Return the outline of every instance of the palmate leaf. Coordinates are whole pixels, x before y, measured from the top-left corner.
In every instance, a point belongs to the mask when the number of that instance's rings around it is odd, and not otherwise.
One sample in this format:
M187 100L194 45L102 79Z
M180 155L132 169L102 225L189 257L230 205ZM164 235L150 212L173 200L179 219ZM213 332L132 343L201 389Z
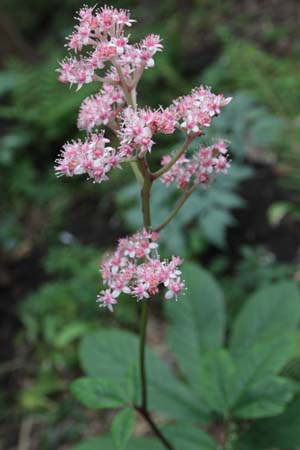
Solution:
M126 449L129 440L133 431L135 423L136 418L135 416L135 412L133 408L125 408L115 416L113 421L111 430L112 432L112 436L115 446L117 450L122 450Z
M192 263L184 263L183 270L183 277L185 280L187 289L186 294L180 304L170 302L166 303L166 312L170 322L168 338L171 347L176 356L181 369L189 381L194 385L198 385L199 368L201 362L201 358L207 351L217 349L221 347L223 341L225 325L225 315L223 294L221 290L209 273Z
M278 448L282 450L300 447L300 395L286 408L284 412L276 417L256 421L250 428L249 430L240 436L238 447L241 450L264 450Z
M199 372L199 379L198 390L203 401L214 411L220 414L224 417L231 416L236 418L249 419L272 416L276 415L282 412L285 406L291 399L299 387L295 383L286 378L272 376L262 378L254 373L248 369L248 377L242 379L239 369L235 364L229 353L224 349L219 349L218 351L210 352L203 357ZM246 375L245 369L242 375Z
M233 397L234 413L239 418L250 418L276 415L281 412L295 391L294 385L286 379L275 377L284 366L293 354L295 343L296 331L300 313L300 300L297 286L291 282L281 282L260 290L250 297L242 309L234 324L230 342L230 351L235 361L237 373Z
M92 438L79 444L72 447L71 450L117 450L113 440L111 437L106 436L104 437L98 437ZM128 446L128 450L164 450L164 448L159 442L159 441L154 438L136 438L138 439L131 440Z
M174 447L175 450L179 450L183 449L188 450L217 450L219 448L213 439L204 431L189 424L184 424L174 424L164 427L162 430L164 434L170 441ZM89 441L74 446L71 450L117 450L112 439L108 437L91 438ZM138 438L136 439L131 439L128 445L128 450L163 450L166 448L155 438Z
M292 356L295 348L296 330L300 313L300 300L297 286L291 282L281 282L260 290L252 296L248 300L235 321L230 342L230 350L236 362L239 374L238 386L239 398L250 384L256 383L264 377L277 374Z
M92 333L84 337L80 346L80 360L83 368L86 374L91 377L99 377L107 379L116 384L120 384L120 380L126 380L129 399L132 403L139 403L140 389L137 367L139 354L139 341L137 336L127 331L113 330L104 330ZM164 413L172 418L193 419L202 422L207 421L209 415L207 409L182 382L176 379L176 378L169 369L155 354L148 349L146 353L146 360L147 376L149 395L149 405L150 409Z
M86 378L81 378L72 383L71 388L73 395L82 403L86 406L94 409L117 408L124 405L129 404L130 400L126 391L125 387L108 379L98 378L92 378L84 377Z
M287 335L294 334L300 317L300 303L299 292L296 284L292 282L281 282L260 290L250 297L238 316L234 324L230 342L230 349L233 356L239 357L257 345L270 342L274 339L281 337L284 341ZM287 339L287 345L286 354L283 354L281 364L284 364L286 360L290 357L290 350Z
M251 386L246 390L244 394L233 408L233 416L237 418L249 419L275 416L283 412L286 405L292 398L292 397L298 389L295 383L286 378L278 377L273 376L273 377L266 378Z
M206 354L202 359L199 372L198 387L201 397L212 410L225 416L229 413L234 397L234 393L236 377L236 369L233 361L229 353L224 349L219 349L219 350Z

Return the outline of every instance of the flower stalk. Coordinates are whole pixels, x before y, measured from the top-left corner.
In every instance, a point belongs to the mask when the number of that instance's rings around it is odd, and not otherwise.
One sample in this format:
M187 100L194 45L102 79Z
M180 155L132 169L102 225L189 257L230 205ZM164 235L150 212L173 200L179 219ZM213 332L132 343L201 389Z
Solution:
M179 267L183 261L176 255L169 260L160 258L157 241L159 231L166 227L180 210L189 197L199 185L208 185L214 174L221 173L226 174L229 166L226 144L222 140L209 147L200 146L191 156L186 153L193 139L203 135L205 127L210 126L211 122L232 99L219 94L213 94L209 88L202 86L195 89L189 94L174 100L168 107L155 109L137 107L137 86L144 71L155 67L154 55L163 50L160 35L150 34L136 44L130 43L130 35L124 31L136 21L131 19L129 11L106 6L99 9L84 6L80 9L74 31L68 38L67 48L76 54L61 61L59 70L59 80L64 83L76 84L78 90L85 84L97 82L102 84L101 89L95 94L85 99L80 108L77 127L88 132L86 139L66 143L56 163L56 174L70 177L84 174L95 183L101 183L107 180L112 169L121 169L123 164L129 162L140 186L141 204L144 229L130 236L120 239L114 253L102 260L101 269L104 282L107 286L97 297L100 306L113 310L122 293L135 297L141 304L139 356L139 367L141 386L141 404L135 407L167 450L174 450L172 445L157 426L148 409L146 354L146 346L149 299L158 293L162 287L166 290L165 299L177 298L185 288ZM152 183L158 179L167 186L174 182L183 193L175 208L156 229L152 231L150 199ZM175 155L164 155L161 168L152 174L146 159L152 152L157 134L172 135L177 129L185 135L185 141ZM105 130L98 131L101 126L110 127L119 140L115 149L105 134ZM86 46L91 48L80 57L75 56Z
M146 299L142 304L140 322L140 334L139 357L140 378L141 384L141 406L135 408L142 416L149 425L151 429L167 450L175 450L173 446L159 429L149 413L148 408L147 376L146 367L146 340L147 334L148 312L148 302ZM144 174L144 183L141 192L141 197L143 217L143 221L145 229L151 229L150 195L150 192L152 184L151 174L149 171L146 159L145 157L144 160L140 162L141 169Z

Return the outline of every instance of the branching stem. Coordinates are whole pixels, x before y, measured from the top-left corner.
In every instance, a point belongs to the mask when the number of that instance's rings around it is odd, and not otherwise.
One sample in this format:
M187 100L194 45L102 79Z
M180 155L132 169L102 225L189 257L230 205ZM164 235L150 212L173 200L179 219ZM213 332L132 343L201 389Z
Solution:
M150 426L153 432L161 442L167 450L175 450L171 443L167 439L159 429L153 420L148 409L147 383L146 360L146 344L148 313L148 304L147 300L143 300L142 305L140 324L139 363L141 387L141 406L136 406L136 410L140 413ZM144 227L149 230L151 226L150 194L152 183L154 180L154 175L149 169L146 156L135 161L130 162L134 173L141 187L141 197L143 220ZM136 99L136 86L139 79L135 80L135 86L128 86L120 66L113 60L113 63L118 73L127 104L136 110L137 106ZM191 139L187 139L187 146ZM182 151L182 154L185 150L185 147Z
M193 187L186 191L185 192L182 196L173 210L161 224L156 228L155 227L155 231L159 232L160 231L167 226L176 215L189 197L193 193L197 186L195 184Z
M151 429L153 432L165 447L166 449L171 450L175 450L171 443L168 440L159 429L153 420L151 416L147 410L141 407L136 407L136 409L141 415L149 425Z
M188 135L185 140L185 141L182 146L179 150L173 157L170 162L157 171L153 173L153 179L157 179L158 178L164 174L169 170L171 169L171 168L184 153L188 148L190 144L194 139L194 135Z

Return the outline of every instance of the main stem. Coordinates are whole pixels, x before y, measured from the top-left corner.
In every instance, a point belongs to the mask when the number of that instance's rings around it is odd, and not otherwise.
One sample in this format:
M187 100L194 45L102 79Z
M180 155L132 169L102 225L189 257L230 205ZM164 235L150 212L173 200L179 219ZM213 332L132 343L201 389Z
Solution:
M148 316L148 303L146 299L142 303L142 309L140 323L140 368L141 390L141 408L145 411L147 411L147 384L146 369L145 354L146 336ZM152 182L149 174L146 159L140 162L140 169L143 174L144 178L143 186L141 192L141 196L143 219L143 224L146 229L150 229L151 225L150 197L150 193Z
M141 406L135 408L140 413L150 426L153 432L165 447L167 450L175 450L172 445L159 429L153 420L148 410L147 384L146 363L145 353L148 312L148 301L145 299L142 303L142 307L140 323L140 343L139 354L140 362L139 360L141 387ZM145 158L139 162L140 170L144 177L144 181L141 193L143 220L144 226L147 230L151 228L150 194L152 183L152 178Z
M135 408L142 415L158 438L167 450L175 450L171 443L167 439L159 429L153 420L148 410L146 362L145 354L146 346L146 338L148 315L148 303L146 299L142 303L142 307L140 323L140 337L139 360L141 387L141 406ZM138 180L142 187L141 192L141 196L143 219L143 224L146 229L151 229L150 192L154 178L149 168L145 157L137 162L132 163L133 170ZM116 63L115 66L118 72L127 102L131 106L135 109L137 108L136 99L136 93L135 88L130 90L127 85L121 69Z
M141 390L141 408L146 411L148 402L147 401L147 379L146 374L145 353L146 339L146 335L148 316L148 303L145 299L142 303L142 308L140 322L140 368Z

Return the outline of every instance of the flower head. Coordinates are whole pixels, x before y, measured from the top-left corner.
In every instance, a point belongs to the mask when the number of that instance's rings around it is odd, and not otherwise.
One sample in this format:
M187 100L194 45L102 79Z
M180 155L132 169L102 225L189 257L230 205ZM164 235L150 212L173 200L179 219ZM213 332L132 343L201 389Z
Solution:
M108 285L108 289L103 290L98 297L101 306L107 306L111 309L112 302L116 303L119 296L123 293L134 296L138 300L147 299L158 292L160 286L165 286L167 289L165 296L166 300L173 297L177 298L184 288L184 284L181 278L181 272L178 267L182 262L180 258L174 257L169 261L160 259L157 245L158 233L151 231L144 230L129 237L120 239L116 251L102 261L101 267L104 283Z
M136 150L137 156L142 156L151 151L152 147L154 144L153 135L158 133L167 134L173 133L175 131L176 123L176 118L170 108L154 110L142 108L136 111L131 107L125 108L121 116L122 121L119 134L121 145L129 145L131 148Z
M107 173L114 167L120 168L120 162L123 156L122 154L116 153L115 149L106 145L110 141L104 137L103 134L92 134L91 137L83 141L80 140L71 142L64 145L60 158L58 158L55 169L58 175L74 176L75 175L86 174L96 182L101 182L108 179Z
M134 21L130 17L129 11L106 6L97 9L84 6L79 12L76 18L77 22L75 26L74 31L67 39L67 48L71 51L77 53L82 51L84 47L89 46L89 52L82 59L78 59L71 57L61 63L59 79L62 82L68 82L71 84L78 84L78 90L84 84L89 82L98 77L95 71L104 69L107 63L111 63L114 70L118 66L122 71L124 77L128 83L132 83L137 82L144 70L154 66L154 54L162 50L161 38L157 35L151 34L147 36L138 44L129 44L129 35L125 36L125 28L130 27ZM106 79L109 82L111 73L109 69Z
M226 143L222 140L220 140L208 147L200 147L189 159L186 155L182 155L174 165L162 176L161 181L168 186L172 183L175 183L179 189L185 190L192 184L198 184L207 185L211 180L214 174L222 173L226 175L230 164L228 157ZM164 166L171 160L171 155L165 155L160 163Z
M194 89L190 95L184 96L178 99L173 102L181 128L185 130L187 134L193 134L198 135L203 133L203 128L210 126L212 119L220 113L221 108L227 105L231 101L232 97L225 98L222 94L216 95L211 92L210 88L201 87Z
M120 87L105 83L104 82L103 88L99 93L89 97L84 100L80 108L80 111L78 119L78 128L84 130L90 131L94 128L100 125L106 125L113 122L119 113L119 109L124 102L124 94Z

